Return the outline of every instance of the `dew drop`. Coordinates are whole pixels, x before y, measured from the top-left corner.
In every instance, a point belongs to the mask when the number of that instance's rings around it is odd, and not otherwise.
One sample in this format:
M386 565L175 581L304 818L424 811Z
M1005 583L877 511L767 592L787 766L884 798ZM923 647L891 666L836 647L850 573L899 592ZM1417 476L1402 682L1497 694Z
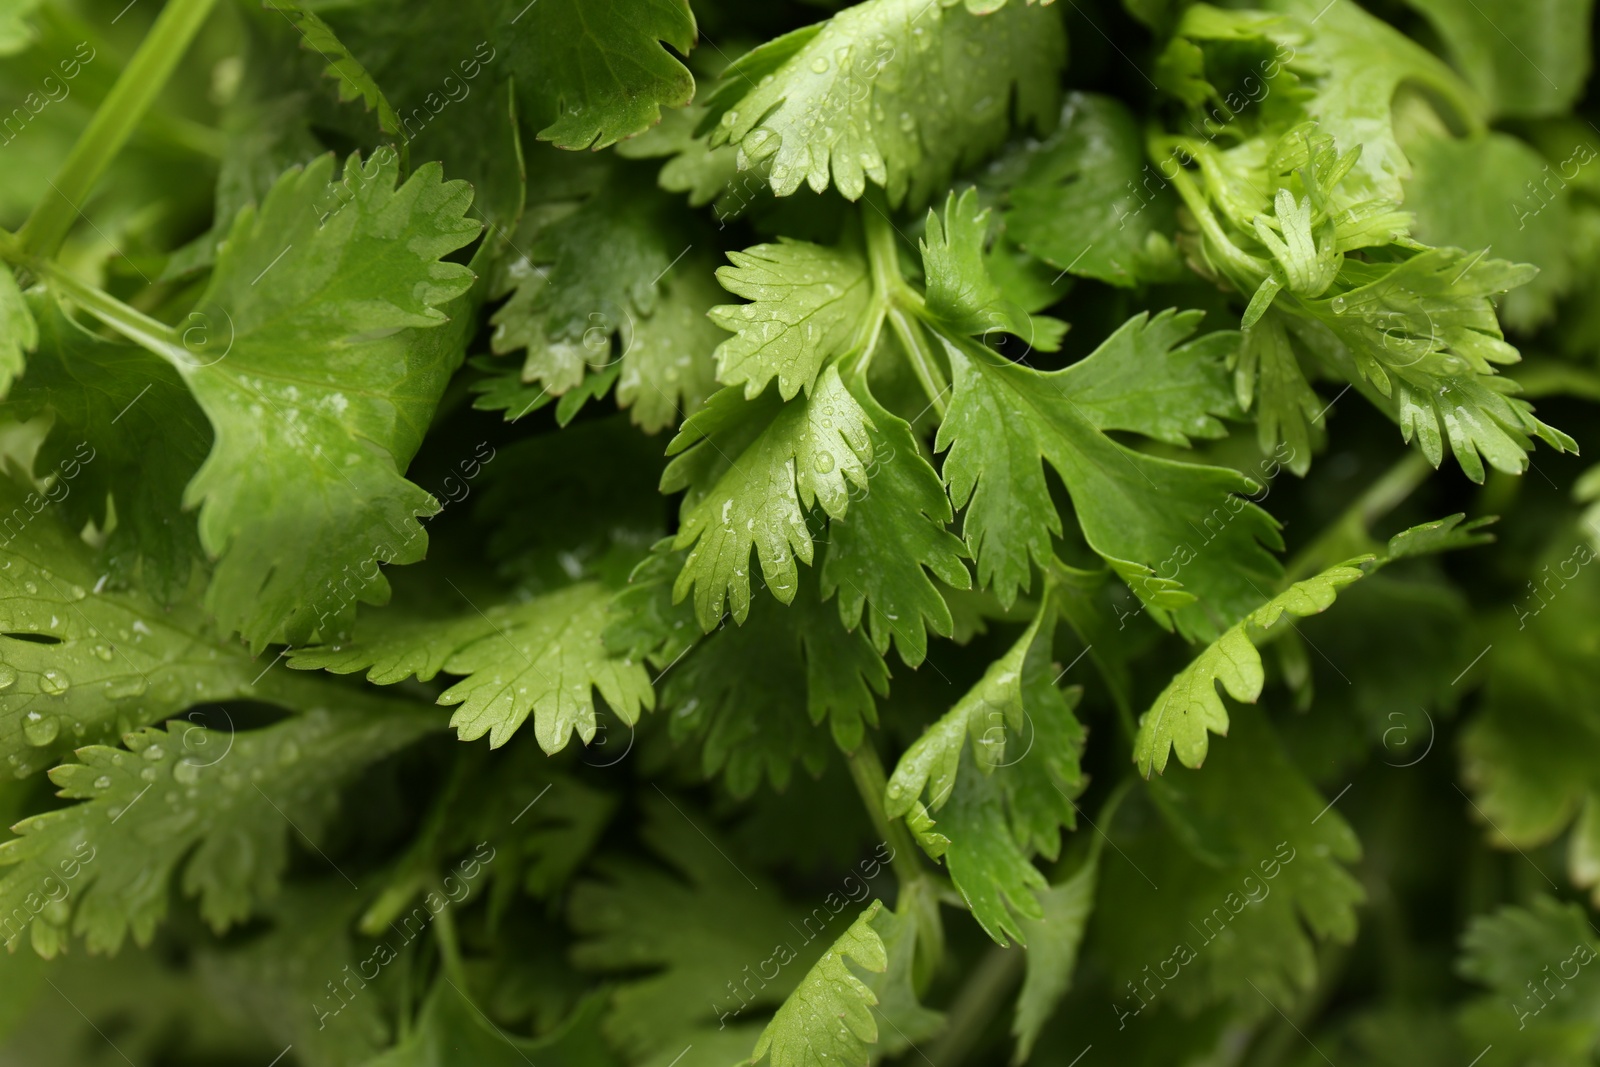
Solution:
M8 688L16 682L17 678L17 671L6 665L0 663L0 691Z
M30 745L36 747L47 745L55 740L59 732L59 722L53 717L41 716L34 720L37 713L29 713L30 721L26 723L23 731L26 742Z
M147 683L144 677L135 675L127 678L110 680L105 684L104 691L107 697L113 700L121 700L133 698L143 695L147 688Z
M173 778L180 783L187 785L191 785L198 781L200 766L187 759L179 761L173 769Z
M30 595L36 595L38 592L38 587L36 583L31 580L27 580L23 584L24 591Z
M144 759L151 761L158 761L164 758L165 752L161 745L149 745L141 754Z
M740 146L749 162L758 162L770 155L781 146L781 136L766 126L757 126L741 140Z
M96 644L91 650L93 655L103 661L109 662L113 657L113 650L109 645L103 644Z
M821 474L826 474L832 471L835 466L835 459L832 453L824 450L819 452L814 459L814 465L817 472Z
M811 62L811 69L814 73L821 74L826 73L830 66L829 60L823 56L819 56Z
M52 669L44 672L40 680L40 688L42 692L51 695L60 695L64 693L70 688L71 682L65 673Z
M100 775L93 783L95 788L101 790L109 789L112 784L112 779L106 775Z

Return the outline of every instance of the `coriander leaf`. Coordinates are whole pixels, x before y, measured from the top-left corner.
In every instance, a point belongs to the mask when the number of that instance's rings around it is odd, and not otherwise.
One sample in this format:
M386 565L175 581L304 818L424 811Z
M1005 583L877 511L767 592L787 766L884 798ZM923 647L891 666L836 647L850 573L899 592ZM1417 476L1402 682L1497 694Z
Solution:
M773 1067L819 1067L834 1062L853 1067L866 1067L870 1059L868 1045L877 1043L878 1028L870 1009L879 1002L875 994L846 964L847 959L867 973L885 973L889 965L882 941L871 925L882 909L881 901L874 901L819 959L777 1011L755 1046L749 1062L756 1065L770 1057Z
M1123 323L1086 358L1058 373L1075 409L1101 430L1118 430L1138 433L1167 444L1189 447L1191 438L1211 439L1226 436L1227 430L1217 417L1237 414L1226 381L1225 366L1240 346L1240 335L1233 331L1216 331L1193 337L1204 313L1167 309L1152 317L1144 311Z
M682 107L694 95L694 81L688 70L662 44L686 55L697 41L696 21L686 0L544 0L535 10L522 9L529 19L513 60L517 82L539 102L528 114L551 123L539 131L538 137L566 149L600 149L646 129L660 120L662 107ZM515 3L500 5L508 13Z
M1414 439L1436 467L1442 460L1445 439L1463 470L1474 482L1484 479L1484 459L1495 469L1514 474L1526 469L1533 436L1562 451L1576 450L1572 438L1535 417L1530 404L1515 397L1516 383L1495 374L1495 365L1517 362L1521 355L1503 339L1491 298L1533 276L1531 268L1447 248L1427 249L1397 264L1351 266L1345 273L1356 285L1325 300L1307 301L1303 306L1344 344L1355 370L1389 400L1406 442Z
M601 149L646 129L659 121L661 109L684 106L694 93L694 77L665 46L687 55L697 39L696 21L686 0L469 0L461 4L419 8L390 0L323 12L395 103L406 135L426 127L448 107L460 107L476 88L493 110L507 83L515 87L518 113L537 131L537 138L565 149ZM472 130L486 127L480 103L442 121ZM489 85L473 86L469 83L487 74ZM469 92L455 96L463 84Z
M912 956L916 943L913 919L885 910L876 899L824 953L784 1002L763 1031L748 1062L754 1065L770 1059L772 1067L824 1067L833 1063L866 1067L875 1053L893 1055L938 1031L944 1018L919 1005L912 990ZM880 1029L874 1009L890 1024Z
M476 1067L519 1067L535 1061L562 1067L609 1067L619 1062L606 1046L599 1033L600 1018L607 1006L604 996L588 996L555 1031L535 1040L512 1035L497 1027L461 987L442 975L427 997L409 1035L385 1053L366 1061L361 1067L448 1067L468 1061Z
M190 598L164 605L142 589L107 588L93 552L49 507L45 495L21 492L7 480L0 484L0 662L0 749L11 772L19 777L38 772L79 745L115 740L122 732L208 702L245 697L297 705L327 695L262 671L266 664L250 658L245 647L224 641ZM80 466L63 468L59 485L71 486L70 473L113 461L89 449Z
M34 351L39 341L38 328L10 267L0 267L0 399L6 396L13 380L23 372L27 353Z
M846 514L851 488L863 489L868 484L867 465L872 459L869 416L845 388L836 368L829 366L809 394L784 403L770 391L749 402L731 387L716 393L702 410L686 421L667 450L674 457L662 477L662 492L689 489L680 506L681 524L674 546L691 549L674 589L674 598L682 598L693 588L696 616L707 631L719 622L726 604L736 622L743 623L750 609L748 569L753 548L768 586L784 604L793 600L797 582L796 557L809 565L814 550L804 511L819 504L825 513L836 518Z
M865 257L851 244L836 248L782 238L779 242L727 253L733 266L720 268L716 274L725 289L751 302L743 305L721 305L710 310L713 322L738 336L722 341L716 352L718 379L728 386L743 385L746 399L755 399L775 377L783 400L789 400L803 389L810 394L823 367L857 344L861 324L874 299Z
M1006 606L1030 583L1029 557L1043 567L1053 558L1051 536L1062 529L1045 480L1042 460L1048 460L1066 485L1086 540L1156 608L1172 607L1184 633L1209 634L1242 615L1258 596L1251 577L1271 582L1277 564L1259 542L1279 546L1275 525L1265 512L1241 498L1254 484L1234 471L1160 459L1131 450L1107 436L1095 419L1104 419L1107 429L1136 419L1144 432L1171 433L1170 416L1147 423L1136 406L1107 402L1095 409L1079 406L1074 395L1077 382L1109 390L1116 378L1098 373L1097 356L1120 349L1124 339L1066 370L1044 373L1013 364L981 348L947 346L954 370L954 395L935 445L947 453L943 472L955 505L965 508L964 537L977 560L979 586L991 585ZM1180 572L1185 597L1154 585L1147 577L1156 566ZM1203 411L1180 418L1180 425L1204 424ZM1124 328L1134 337L1142 336L1142 321ZM1198 553L1191 546L1198 531L1206 536ZM1186 606L1191 593L1201 604ZM1181 552L1189 558L1173 567Z
M1065 59L1065 39L1057 12L1017 2L981 17L943 0L870 0L839 12L828 21L791 32L756 48L729 66L705 106L711 146L737 145L740 170L764 165L773 193L787 197L804 182L819 193L832 183L846 199L860 199L869 180L887 189L891 203L921 205L958 170L977 162L1001 143L1010 125L1042 127L1054 118L1057 105L1057 71Z
M1093 909L1098 873L1100 846L1098 837L1086 861L1066 880L1039 893L1043 918L1021 920L1020 925L1028 945L1027 970L1017 1001L1011 1030L1018 1043L1011 1063L1020 1064L1027 1061L1043 1027L1070 986L1088 919Z
M1546 844L1573 827L1567 846L1567 863L1573 883L1600 895L1600 777L1594 772L1600 748L1600 724L1589 696L1600 684L1600 662L1594 655L1591 621L1600 609L1600 572L1593 566L1594 552L1581 525L1565 525L1535 561L1539 566L1511 604L1516 626L1503 625L1483 660L1488 672L1480 709L1463 736L1463 774L1492 842L1526 849Z
M1042 329L1035 337L1034 321L1022 307L1005 298L988 271L985 255L989 211L980 207L976 188L970 187L959 196L952 192L946 202L943 218L935 211L929 211L925 236L919 243L926 274L925 304L927 313L945 328L957 334L986 336L1003 330L1021 338L1043 351L1058 350L1064 326Z
M1243 340L1228 362L1234 373L1235 392L1242 409L1255 407L1259 447L1264 453L1275 454L1288 447L1288 468L1303 477L1309 469L1312 456L1325 438L1320 418L1328 408L1313 391L1292 347L1282 311L1269 308L1261 319L1243 332Z
M1270 0L1262 6L1295 19L1280 21L1267 31L1280 41L1292 41L1299 23L1310 27L1306 39L1292 42L1289 54L1295 57L1309 93L1300 106L1337 145L1362 147L1351 175L1350 194L1360 199L1378 197L1399 203L1409 164L1396 136L1393 109L1397 91L1403 84L1425 87L1454 114L1477 117L1481 105L1453 71L1425 48L1355 3L1340 3L1327 10L1316 0Z
M346 1002L327 991L329 978L357 972L374 950L370 941L357 941L350 932L362 898L330 871L331 880L313 884L292 883L262 909L273 926L241 945L206 945L194 962L198 979L226 1013L229 1024L247 1023L294 1047L308 1067L339 1067L366 1062L390 1042L390 1029L376 997L358 997Z
M523 382L521 369L492 357L471 357L468 363L476 370L483 372L483 376L473 381L469 387L475 395L473 407L479 410L503 412L505 421L513 423L557 400L556 396L540 384Z
M628 171L610 171L581 205L551 222L532 213L522 230L535 229L528 250L511 261L505 275L516 290L494 315L493 349L499 356L526 349L521 381L538 383L557 398L579 385L587 371L599 371L622 362L630 401L643 389L650 388L651 424L661 424L664 407L677 408L678 391L666 370L674 365L692 376L688 385L702 396L710 364L695 348L712 346L720 335L703 321L715 298L715 286L682 280L706 269L706 257L684 258L704 237L683 223L672 199ZM673 325L689 326L685 337L671 338ZM660 367L662 348L672 353ZM619 340L622 353L612 352Z
M702 769L708 777L723 770L729 792L741 798L754 791L764 772L776 790L786 789L796 758L813 776L821 773L828 755L826 736L816 729L826 718L837 747L849 753L861 745L867 724L878 725L874 696L888 693L889 669L861 631L847 633L834 611L820 600L810 573L801 577L801 590L788 607L762 600L742 625L719 627L676 667L663 688L663 708L675 739L703 737Z
M662 290L654 312L633 322L631 331L623 334L620 372L616 392L618 406L629 411L633 422L648 433L657 433L700 409L717 386L713 361L707 355L722 337L707 315L720 296L704 258L697 255L686 257L661 284Z
M578 882L569 901L568 919L579 939L571 952L575 965L587 970L621 974L603 1027L607 1037L633 1060L661 1053L678 1035L720 1020L726 1025L746 1008L780 1004L825 943L815 940L842 907L822 906L823 922L807 923L800 937L791 922L797 910L772 893L757 892L741 876L730 846L703 835L702 821L662 795L647 793L643 800L645 844L672 866L672 873L638 859L604 858L595 865L600 880ZM763 965L771 963L776 973L770 976Z
M1216 691L1218 681L1234 699L1255 703L1266 680L1256 643L1281 620L1287 617L1305 617L1322 612L1332 605L1339 589L1365 576L1359 566L1373 557L1360 557L1335 566L1312 578L1297 582L1238 621L1174 677L1140 720L1134 755L1141 774L1164 773L1170 751L1175 748L1181 764L1196 769L1204 762L1208 749L1207 731L1226 736L1229 725L1228 713Z
M1440 519L1416 525L1396 534L1388 540L1385 555L1387 559L1394 560L1468 548L1494 542L1494 536L1480 531L1498 520L1496 516L1485 516L1464 522L1464 512Z
M32 919L33 946L47 958L66 947L69 932L85 935L90 952L116 952L130 931L138 945L148 945L168 906L168 878L182 865L184 895L200 897L200 915L219 932L247 918L259 903L278 893L294 826L316 839L335 809L336 793L328 788L439 727L432 712L346 709L336 715L322 708L265 728L229 736L227 740L200 726L146 727L125 736L126 750L93 744L75 752L79 761L54 768L50 774L63 796L84 802L27 818L14 828L18 836L0 847L0 914L30 914L22 900L61 864L80 866L72 899ZM23 932L10 928L8 944Z
M1004 655L989 665L981 679L961 697L954 707L925 731L901 756L886 788L885 811L891 819L907 814L927 789L929 810L940 811L953 793L967 736L973 739L973 759L986 774L1006 764L1007 731L1022 736L1027 714L1022 676L1024 661L1040 636L1048 611L1040 610L1021 636Z
M1457 970L1464 977L1488 986L1490 993L1467 1003L1462 1012L1462 1028L1472 1039L1491 1042L1518 1063L1580 1064L1589 1059L1600 1038L1595 1014L1600 1007L1600 981L1592 964L1600 953L1600 944L1580 904L1560 903L1541 893L1533 897L1532 907L1504 906L1493 913L1474 917L1462 938Z
M930 854L944 856L957 888L970 903L975 918L999 944L1024 937L1011 912L1038 918L1031 890L1047 885L1028 857L1037 851L1053 858L1059 851L1059 827L1075 825L1074 798L1084 786L1079 766L1085 730L1071 714L1079 691L1059 691L1050 657L1056 609L1048 596L1032 623L1005 655L991 665L981 680L903 754L887 784L884 809L892 817L904 816ZM934 834L929 811L942 812ZM965 754L967 736L972 737L971 755ZM928 791L927 808L919 799Z
M1396 92L1401 80L1420 89L1464 124L1482 123L1473 95L1435 58L1355 5L1336 5L1325 13L1303 0L1275 0L1271 6L1305 18L1307 23L1255 13L1223 13L1205 5L1191 7L1161 63L1168 88L1190 106L1190 123L1169 136L1152 137L1151 151L1185 203L1202 255L1191 260L1207 276L1221 276L1242 294L1253 294L1243 320L1251 328L1269 308L1281 308L1299 318L1295 338L1331 370L1356 385L1399 423L1406 441L1415 436L1431 461L1441 462L1445 437L1469 478L1482 479L1484 462L1513 474L1525 467L1532 436L1566 450L1572 439L1534 418L1529 404L1511 397L1516 385L1497 378L1495 366L1520 358L1502 336L1492 299L1534 277L1530 269L1452 248L1428 248L1408 236L1414 220L1398 206L1411 170L1394 132ZM1297 435L1311 401L1291 376L1284 378L1289 393L1264 413L1273 436L1281 425ZM1230 77L1241 77L1251 93L1223 95ZM1419 113L1417 125L1425 132L1442 121ZM1285 354L1271 346L1281 372L1292 370ZM1379 249L1354 259L1346 254L1361 249Z
M944 528L954 516L938 475L926 461L909 424L881 407L855 375L851 375L852 390L870 419L869 437L873 456L865 489L856 494L850 512L829 523L830 544L820 567L824 599L837 591L840 617L847 629L856 629L865 614L873 644L881 656L892 639L903 661L914 668L927 656L927 630L949 637L955 628L950 610L930 574L949 587L966 590L972 585L961 540Z
M942 853L952 879L979 925L1001 947L1009 945L1009 938L1026 947L1023 922L1044 918L1037 896L1049 883L1008 830L1002 789L994 779L969 772L960 776L937 826L949 840ZM926 828L917 831L920 838L926 835Z
M40 476L55 474L63 483L51 489L75 527L90 523L110 532L99 560L108 579L118 585L141 584L163 602L179 600L190 586L196 562L203 558L194 517L181 514L184 490L212 447L211 427L175 369L138 346L101 339L73 321L53 299L42 295L33 303L42 334L38 353L7 401L22 415L50 412L54 423L34 462Z
M1288 758L1263 712L1245 708L1236 715L1228 745L1220 746L1204 771L1178 771L1145 784L1149 797L1124 806L1108 833L1119 850L1119 860L1102 868L1099 899L1119 904L1095 909L1085 950L1086 965L1109 967L1109 986L1119 995L1115 1010L1121 1018L1144 1011L1133 991L1188 1015L1205 1005L1226 1002L1245 1017L1276 1017L1269 1003L1286 1009L1311 990L1317 977L1316 939L1347 943L1354 938L1364 888L1346 868L1361 856L1360 844L1333 798L1321 795ZM1159 972L1165 984L1148 978Z
M463 182L443 183L437 164L426 164L399 188L393 152L347 163L343 182L330 185L331 154L281 178L259 209L240 212L199 306L218 311L232 330L227 347L164 352L194 392L217 434L213 450L185 492L186 505L201 505L199 535L208 552L220 556L206 600L224 626L240 630L255 648L273 639L304 640L314 632L336 635L355 607L333 584L358 568L354 599L381 603L388 587L380 573L359 573L368 561L411 562L421 557L426 542L415 516L436 510L436 501L402 476L461 351L432 345L412 330L449 321L440 306L466 293L474 278L468 267L439 261L477 235L478 224L462 218L472 195Z
M1150 188L1140 134L1133 114L1121 102L1109 97L1072 91L1065 97L1059 128L1043 140L1023 142L998 163L1007 175L1005 222L1008 235L1023 249L1061 271L1123 287L1169 279L1179 264L1169 236L1176 227L1173 197L1164 182Z
M1590 39L1593 0L1542 0L1538 4L1500 0L1408 0L1410 5L1423 13L1442 37L1452 58L1498 116L1536 117L1564 112L1580 97L1591 68Z
M440 672L465 676L438 696L440 705L462 705L450 718L462 741L489 735L491 748L503 746L532 713L537 743L550 755L563 749L574 731L587 745L598 728L592 691L597 690L624 723L632 725L642 709L654 708L654 696L643 664L607 655L600 635L609 618L610 591L598 582L585 582L531 599L472 610L445 622L429 617L388 618L384 613L374 614L375 637L346 644L304 648L291 652L290 666L302 669L325 669L342 674L367 669L369 681L388 685L414 675L426 682Z
M1500 319L1513 330L1531 331L1552 318L1557 300L1574 284L1569 198L1556 193L1566 182L1558 173L1551 175L1542 156L1527 144L1506 134L1490 133L1476 137L1460 138L1422 134L1408 140L1407 150L1414 169L1406 185L1407 205L1415 214L1414 236L1429 244L1470 249L1492 248L1498 256L1515 263L1531 263L1539 268L1538 276L1504 294L1497 302ZM1500 210L1485 210L1492 203Z
M264 6L283 15L300 35L302 47L318 54L326 61L325 76L337 82L339 100L348 102L359 98L368 112L375 112L380 132L393 137L400 133L400 125L393 108L371 75L351 53L331 27L315 12L304 9L292 0L265 0Z

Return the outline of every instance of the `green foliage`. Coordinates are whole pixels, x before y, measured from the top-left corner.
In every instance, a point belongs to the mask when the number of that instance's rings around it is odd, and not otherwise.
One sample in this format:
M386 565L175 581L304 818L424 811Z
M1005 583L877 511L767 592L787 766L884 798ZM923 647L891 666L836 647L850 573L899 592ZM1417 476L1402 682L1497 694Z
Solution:
M415 517L435 509L437 502L401 476L455 361L411 342L406 330L438 327L448 320L440 306L465 293L473 278L467 267L439 260L477 235L479 225L464 218L471 190L440 180L441 168L428 165L396 189L397 167L393 152L365 163L352 156L339 183L332 183L332 155L280 180L257 211L246 209L235 222L199 306L220 309L229 329L229 349L213 356L209 343L165 352L213 423L216 444L185 492L185 504L200 505L200 540L209 553L222 557L207 593L208 604L224 625L240 630L255 648L280 637L299 642L316 632L340 634L355 607L333 587L355 567L355 599L381 603L387 582L358 572L368 561L415 562L426 545ZM397 225L415 234L404 245L387 236ZM273 269L283 273L270 288L257 285Z
M1176 749L1181 764L1196 769L1204 762L1209 747L1208 732L1226 735L1230 719L1215 688L1219 682L1234 699L1254 703L1260 695L1266 676L1256 647L1278 622L1319 613L1331 606L1340 588L1363 577L1359 564L1370 561L1357 558L1294 585L1238 621L1173 678L1141 720L1134 753L1142 773L1148 777L1152 770L1164 774L1170 751Z
M1030 4L988 5L988 15L944 0L868 0L816 25L794 31L757 48L731 63L708 99L702 129L710 132L710 146L737 145L739 170L760 168L775 195L788 196L805 183L818 193L832 185L848 200L862 197L868 180L886 189L892 203L925 204L957 168L971 165L999 145L1013 116L1019 125L1042 126L1053 118L1058 97L1054 73L1064 60L1065 40L1058 14Z
M64 948L70 933L84 936L91 951L115 952L130 932L138 943L147 945L168 904L168 877L182 865L184 894L199 896L201 916L219 932L247 917L256 903L277 893L287 857L287 840L296 825L314 838L334 813L337 783L437 726L427 714L408 709L399 716L375 710L334 715L322 708L262 730L220 736L200 725L149 726L124 737L126 748L90 745L76 752L79 761L54 768L50 776L62 795L85 803L33 816L16 825L19 836L4 845L0 860L8 869L0 886L0 908L8 918L36 911L30 927L34 947L47 957ZM40 912L33 903L49 880L80 878L72 902L52 901ZM8 944L23 934L20 928L7 931Z
M372 639L296 651L289 665L344 674L366 669L368 681L386 685L414 676L426 682L442 671L465 677L437 697L440 704L461 705L450 721L464 740L488 736L491 748L505 744L531 713L539 745L549 754L563 749L574 731L586 743L594 738L597 719L591 690L598 690L611 708L629 725L655 701L643 665L608 655L600 638L609 616L609 592L599 583L578 583L556 592L483 610L473 605L449 624L435 616L413 619L392 615L379 616L381 629Z
M1600 439L1600 146L1589 0L1321 0L1054 2L1047 0L341 0L14 1L0 17L0 693L0 1065L835 1067L903 1064L1578 1067L1600 1058L1600 566Z
M750 1060L753 1064L769 1060L776 1067L821 1067L832 1062L865 1067L870 1061L870 1046L882 1043L889 1052L902 1050L939 1029L942 1019L918 1005L911 993L911 954L915 943L910 920L884 910L881 901L874 901L816 962L759 1037ZM872 1009L879 1008L893 1035L881 1032Z

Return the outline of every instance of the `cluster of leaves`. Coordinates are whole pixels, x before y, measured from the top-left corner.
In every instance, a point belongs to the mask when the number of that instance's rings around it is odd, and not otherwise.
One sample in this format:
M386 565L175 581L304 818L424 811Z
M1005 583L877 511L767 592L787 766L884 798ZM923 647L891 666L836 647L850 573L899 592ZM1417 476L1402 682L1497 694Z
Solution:
M356 2L27 0L0 14L0 87L18 101L0 131L0 615L0 809L12 831L0 848L0 1064L577 1065L604 1067L1000 1062L1168 1064L1594 1064L1600 1047L1600 566L1600 470L1582 468L1600 398L1600 136L1590 119L1590 0L1194 2L551 0Z

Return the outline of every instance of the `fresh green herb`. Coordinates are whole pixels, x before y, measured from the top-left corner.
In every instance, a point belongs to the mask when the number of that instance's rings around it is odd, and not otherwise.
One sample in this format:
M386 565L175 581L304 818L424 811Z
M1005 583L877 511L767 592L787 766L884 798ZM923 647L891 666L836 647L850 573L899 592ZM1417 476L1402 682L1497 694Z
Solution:
M351 0L21 0L0 12L0 746L1 1065L289 1067L866 1067L870 1064L1582 1065L1600 1056L1600 469L1583 467L1600 401L1600 153L1589 1L989 0Z

